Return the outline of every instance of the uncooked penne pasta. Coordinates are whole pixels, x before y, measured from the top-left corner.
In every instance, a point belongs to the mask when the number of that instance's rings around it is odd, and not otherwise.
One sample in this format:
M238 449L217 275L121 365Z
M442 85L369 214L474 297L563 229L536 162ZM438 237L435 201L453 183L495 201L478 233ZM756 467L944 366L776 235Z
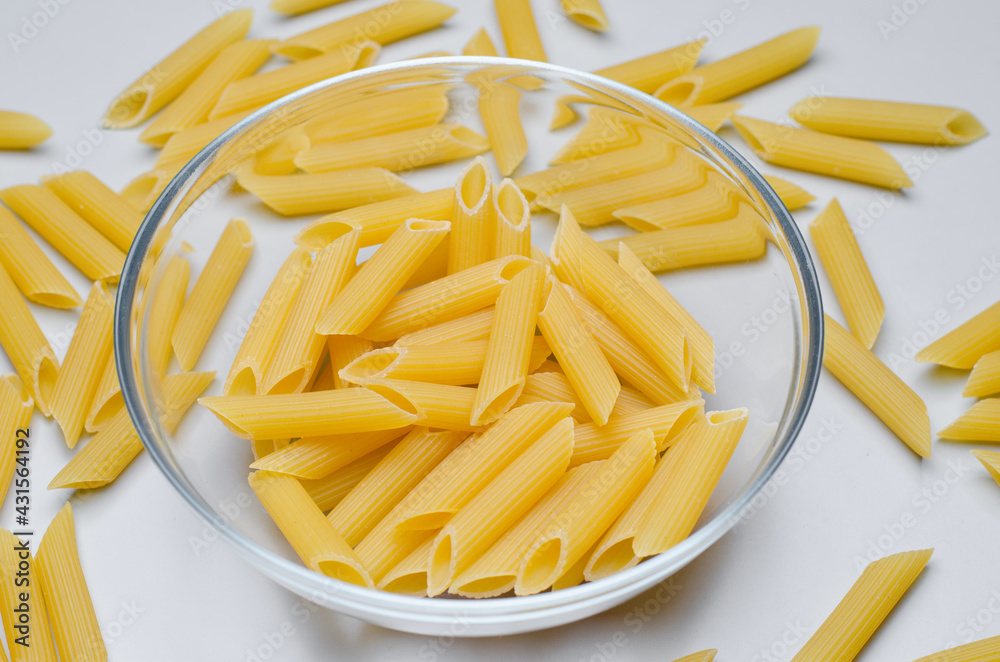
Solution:
M0 110L0 150L13 150L28 149L42 143L52 135L52 130L45 122L30 114L14 111Z
M747 143L762 160L775 165L892 189L912 187L912 182L902 166L880 146L868 141L831 135L810 130L791 127L742 116L733 116L732 122Z
M395 446L390 443L367 454L323 478L312 480L299 480L323 512L333 509L361 482Z
M1000 636L995 636L982 640L953 647L943 651L922 657L913 662L988 662L1000 655Z
M462 50L461 54L467 56L480 56L497 57L499 54L493 42L485 28L480 28L465 45Z
M339 104L335 111L323 114L305 122L302 127L310 144L352 141L435 125L441 122L451 107L447 92L454 87L451 83L425 82L421 84L381 91L379 95L379 103L374 105L368 97Z
M693 225L699 225L728 220L736 216L741 202L749 202L748 198L738 188L727 182L723 176L710 171L703 186L678 195L630 206L613 212L614 217L638 232L652 232Z
M121 190L119 194L127 203L144 214L149 211L155 201L170 182L179 172L186 162L179 161L155 167L151 170L137 176L128 182Z
M869 349L874 345L885 315L885 306L852 230L838 201L835 197L828 205L808 226L816 251L832 285L851 332Z
M415 190L394 174L385 169L366 167L322 173L281 175L272 176L243 172L238 176L238 183L274 211L285 216L302 215L337 211L417 194Z
M995 481L1000 487L1000 452L977 449L970 452L981 462Z
M521 119L519 107L522 94L522 90L509 81L495 80L488 78L477 82L479 93L479 112L501 175L505 177L510 176L527 156L528 144ZM499 2L526 2L529 0L495 0Z
M208 118L213 120L241 112L257 109L292 92L317 82L357 69L368 67L374 62L381 49L380 45L371 41L362 41L344 46L305 61L296 62L280 68L239 79L227 85L210 111Z
M273 11L287 15L296 15L305 13L343 2L345 0L271 0L270 7Z
M49 189L35 185L18 185L0 191L0 199L85 275L90 279L117 283L125 258L124 253L78 215Z
M61 659L85 662L104 662L107 658L107 652L81 564L77 547L74 521L71 507L68 502L59 512L49 525L38 548L34 564L35 573L50 622L55 645Z
M52 191L68 206L120 249L127 252L136 233L143 219L143 215L92 174L86 171L79 170L48 178L43 181L44 186Z
M918 361L935 363L958 369L971 369L981 357L1000 349L1000 301L951 331L915 354Z
M251 25L253 14L252 10L244 9L225 14L209 25L151 68L125 89L111 104L103 116L102 123L107 128L122 129L137 126L180 95L223 49L245 37Z
M274 48L274 52L294 60L312 58L351 42L360 34L382 45L388 44L439 27L458 10L432 0L396 0L391 3L348 17L292 37L280 43Z
M105 366L111 355L114 305L102 283L96 282L92 287L61 367L51 398L51 411L63 433L67 446L74 448L84 428L86 417L89 411Z
M996 443L1000 442L1000 398L987 398L978 402L952 423L938 433L941 438L955 441Z
M564 373L560 372L543 372L528 375L525 380L525 386L519 399L513 407L536 402L566 402L575 405L571 415L577 422L586 423L592 420L585 407Z
M495 257L503 257L509 255L520 255L531 258L531 232L530 207L523 193L513 180L504 178L498 186L494 186L492 194L497 233Z
M0 309L3 313L0 317L0 345L31 395L38 410L46 417L51 416L52 396L58 379L59 363L46 337L33 316L24 299L5 269L0 268Z
M488 165L483 158L477 157L461 173L454 187L454 201L452 231L449 238L447 273L452 274L486 262L491 259L496 239L494 228L495 210L491 204L492 176Z
M23 447L27 447L30 442L30 423L34 407L34 402L29 392L20 378L15 374L0 375L0 431L3 435L0 439L0 505L7 492L15 469L17 457L28 454L18 451ZM0 574L0 582L4 578Z
M325 335L317 332L317 321L355 274L358 246L359 232L353 231L339 238L320 251L310 266L293 304L287 313L280 336L273 349L259 394L295 393L304 391L319 367L327 341Z
M492 327L496 308L492 306L482 310L454 319L446 321L403 335L396 340L393 346L400 347L446 343L455 343L481 341L487 340ZM485 355L485 343L482 348Z
M1000 349L984 355L976 362L970 374L962 394L965 397L980 397L1000 393Z
M793 211L808 204L816 199L813 195L809 193L797 185L787 180L775 176L765 175L765 179L789 210Z
M250 468L288 475L303 479L320 479L333 473L377 449L387 445L408 433L410 429L405 427L391 430L377 430L363 433L341 434L303 438L254 462Z
M609 23L599 0L561 0L561 4L564 12L574 21L580 25L595 32L602 32L608 29Z
M936 145L963 145L976 141L987 134L986 128L969 112L956 108L932 105L822 96L806 98L796 104L788 113L791 118L809 128L821 132L862 139Z
M432 547L433 539L429 538L397 565L391 569L377 585L379 590L418 597L427 597L428 571L428 560Z
M327 342L330 359L331 370L335 388L346 388L353 385L341 376L341 371L357 359L374 349L374 345L371 341L355 336L329 336Z
M86 419L85 426L86 432L97 433L118 411L124 407L124 402L117 376L116 363L113 351L107 361L102 375L94 394L94 398Z
M697 68L686 74L668 82L654 92L654 97L676 106L691 106L723 101L776 79L800 67L808 61L817 43L820 31L819 27L806 27L792 31L718 61Z
M195 366L248 262L255 244L246 221L235 219L228 223L182 307L171 337L171 343L182 369L188 372Z
M673 662L713 662L717 654L717 649L708 649L706 650L697 652L677 659Z
M178 164L183 165L212 141L248 115L251 111L246 111L206 122L174 133L166 142L161 149L155 163L154 168L169 170L175 169Z
M495 9L509 57L546 62L547 58L537 27L531 5L531 0L494 0Z
M473 431L480 427L471 423L477 388L409 381L384 379L377 381L366 381L364 387L375 392L392 401L400 399L412 404L420 415L416 422L423 426L438 429Z
M911 389L868 349L837 322L825 315L825 346L823 360L824 366L887 425L902 441L921 457L931 457L930 423L925 404L917 394Z
M240 40L228 46L219 53L187 88L161 113L153 120L139 136L139 141L161 148L174 134L208 121L210 113L230 83L248 77L260 68L270 56L270 49L277 41L268 39ZM222 118L230 113L221 113L210 119ZM240 110L251 110L247 107Z
M166 373L172 354L171 337L182 308L187 291L190 274L190 262L182 256L176 255L171 257L166 266L159 286L150 304L148 332L148 356L153 369L160 377Z
M6 208L0 207L0 268L6 270L21 292L28 300L38 304L56 308L74 308L84 303L72 286L63 276L13 215ZM24 264L32 265L30 269L20 268Z
M6 639L9 643L11 662L57 662L57 655L42 590L36 582L32 582L35 564L31 556L30 544L5 529L0 529L0 607Z
M697 121L704 125L712 131L717 132L726 121L727 121L743 107L743 103L729 102L722 102L706 105L685 107L684 112Z
M550 161L551 165L572 163L576 161L585 160L604 153L625 147L637 145L642 141L638 127L649 125L646 121L630 113L607 107L596 106L589 109L587 122L581 130L563 146Z
M252 488L282 533L306 565L312 570L349 583L372 588L374 584L357 556L319 509L301 484L294 478L264 471L258 471L250 474L249 481Z
M852 662L874 633L917 578L931 557L932 549L893 554L870 563L852 587L820 627L793 658L793 662Z
M575 431L574 453L569 466L578 466L588 462L607 459L626 441L633 435L641 430L648 429L652 431L658 453L673 444L675 440L701 412L705 402L700 399L690 399L666 405L662 405L619 416L611 417L606 424L600 426L592 422L579 425Z

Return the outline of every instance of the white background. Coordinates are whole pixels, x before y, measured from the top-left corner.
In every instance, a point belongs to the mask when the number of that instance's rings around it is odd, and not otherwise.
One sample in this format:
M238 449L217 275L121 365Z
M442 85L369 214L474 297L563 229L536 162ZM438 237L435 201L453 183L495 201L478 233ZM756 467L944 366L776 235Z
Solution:
M251 569L204 528L144 455L114 485L93 495L74 495L81 555L112 660L203 660L244 662L257 649L273 660L441 659L666 660L714 646L721 662L789 659L856 579L863 555L933 547L936 551L925 573L861 655L864 660L907 661L958 642L1000 634L1000 491L962 444L935 443L933 459L921 462L836 381L825 374L804 432L765 500L749 519L665 585L616 609L577 624L529 635L483 640L431 639L392 632L324 611L316 612ZM813 62L789 77L742 97L747 115L778 121L795 101L815 93L949 104L971 110L989 127L1000 131L1000 46L996 43L1000 5L986 0L844 0L837 2L778 0L604 0L612 29L598 36L559 18L557 0L534 0L550 61L586 69L598 68L701 36L710 37L703 60L716 59L795 27L818 23L824 30ZM920 346L943 332L926 325L943 311L949 329L1000 299L996 139L992 136L969 147L939 151L892 144L888 149L911 168L917 186L901 195L804 174L781 172L818 196L817 204L796 214L803 228L832 195L838 196L856 231L888 309L875 352L885 360L900 355L893 368L926 399L935 431L973 403L960 397L965 374L917 364L905 356L908 341ZM5 0L0 8L0 106L41 115L56 131L52 139L34 152L0 154L0 187L35 181L76 152L88 152L79 163L116 188L150 167L156 153L135 141L139 131L102 132L98 121L110 99L139 74L211 20L226 0L46 0L56 15L15 48L8 33L20 34L45 0ZM456 51L483 24L499 44L499 33L489 0L455 0L461 11L441 30L385 48L383 62L438 49ZM35 416L33 527L38 535L70 493L43 489L69 456L57 427ZM380 3L358 0L290 20L270 12L263 0L228 0L257 10L252 36L284 37ZM58 354L64 354L76 314L46 311L39 316ZM821 275L828 312L840 317L827 280ZM10 527L14 516L9 501L0 512L0 524ZM80 293L89 285L68 265ZM722 133L747 152L731 128Z

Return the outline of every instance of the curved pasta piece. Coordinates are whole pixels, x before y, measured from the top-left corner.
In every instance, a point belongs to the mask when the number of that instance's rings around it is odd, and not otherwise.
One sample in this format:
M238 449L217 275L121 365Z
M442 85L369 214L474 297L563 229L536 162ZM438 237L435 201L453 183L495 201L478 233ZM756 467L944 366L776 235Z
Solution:
M1000 398L988 398L978 402L944 429L937 434L942 438L954 441L1000 443Z
M973 368L976 362L985 355L1000 350L1000 301L975 316L921 350L915 355L918 361L935 363L955 368L964 369Z
M12 111L0 110L0 150L14 150L29 149L42 143L52 135L52 129L40 119L27 113Z

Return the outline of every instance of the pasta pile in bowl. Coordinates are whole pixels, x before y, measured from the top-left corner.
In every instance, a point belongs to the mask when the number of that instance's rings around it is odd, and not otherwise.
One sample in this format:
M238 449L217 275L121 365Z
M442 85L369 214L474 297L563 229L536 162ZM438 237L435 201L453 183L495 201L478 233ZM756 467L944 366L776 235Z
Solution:
M366 68L293 93L242 119L183 167L152 207L123 268L116 340L124 398L143 443L180 493L256 567L309 600L379 624L415 632L441 633L460 620L465 634L508 634L570 622L613 606L667 578L740 522L790 446L807 412L819 372L823 321L815 277L803 242L778 194L790 205L805 192L777 179L770 184L703 124L627 86L553 65L495 58L449 58ZM168 416L173 360L184 370L218 376L180 426ZM711 124L712 104L691 111Z

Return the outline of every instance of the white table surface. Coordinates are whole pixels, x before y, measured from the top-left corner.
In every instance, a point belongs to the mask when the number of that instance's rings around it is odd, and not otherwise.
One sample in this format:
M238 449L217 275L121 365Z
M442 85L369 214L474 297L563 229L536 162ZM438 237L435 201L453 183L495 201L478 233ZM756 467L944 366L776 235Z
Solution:
M254 571L206 529L143 454L110 489L73 497L83 561L111 659L121 661L378 660L667 660L715 646L721 662L788 660L857 578L864 555L933 547L937 549L925 573L865 649L860 660L906 661L957 643L1000 634L1000 490L962 444L935 443L933 459L921 462L835 380L825 373L803 434L778 474L783 478L749 519L663 586L610 611L576 624L532 634L482 640L432 639L389 631L311 607ZM993 130L1000 130L1000 47L997 40L1000 4L982 0L806 0L604 0L612 30L596 36L559 17L557 0L534 0L542 34L551 61L586 69L612 64L706 34L705 60L718 58L795 27L817 23L824 29L816 55L804 69L742 98L748 115L777 121L797 99L815 93L941 103L969 109ZM53 127L56 135L32 153L0 153L0 187L35 181L61 163L90 170L116 188L151 166L156 152L134 141L139 131L103 132L98 121L110 99L141 72L217 16L219 6L255 7L254 36L286 36L378 4L375 0L356 0L290 20L271 13L265 0L5 0L0 7L0 107L36 113ZM875 350L925 398L936 431L973 403L960 395L965 373L933 369L906 358L907 345L937 316L947 316L947 330L1000 299L1000 227L997 219L995 136L968 147L938 151L896 144L888 150L917 171L915 188L900 194L774 168L816 194L819 202L795 215L803 227L834 194L843 204L887 304L886 320ZM71 493L43 488L70 456L55 425L35 416L32 522L37 537ZM381 62L439 49L455 51L482 24L501 43L490 0L460 0L460 11L443 29L385 48ZM44 310L38 315L58 354L64 354L76 314ZM52 15L36 33L24 28L46 5ZM829 313L840 316L827 280L820 275ZM13 526L12 498L0 509L0 526ZM89 285L69 266L80 294ZM730 128L723 135L748 152ZM0 372L10 367L0 354Z

